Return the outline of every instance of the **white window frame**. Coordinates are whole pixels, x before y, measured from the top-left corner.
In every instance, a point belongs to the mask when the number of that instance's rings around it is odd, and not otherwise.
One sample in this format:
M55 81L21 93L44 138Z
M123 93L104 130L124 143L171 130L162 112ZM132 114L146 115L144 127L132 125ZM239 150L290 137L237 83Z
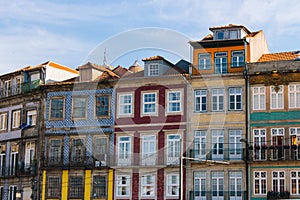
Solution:
M211 103L212 101L211 106L212 104L211 108L213 112L220 111L224 111L225 107L224 109L225 102L224 104L225 98L225 93L223 88L214 88L213 90L212 88Z
M5 171L6 167L5 165L6 161L5 158L6 160L6 151L1 149L0 156L0 176L4 176L5 175ZM5 145L1 146L3 145L0 146L5 147Z
M253 180L254 178L253 185L253 191L254 195L266 195L267 193L267 172L265 171L254 171L253 174ZM254 190L256 189L256 184L258 187L258 191Z
M292 84L288 86L289 100L289 108L300 108L300 84Z
M284 107L284 89L283 85L278 86L270 86L270 108L273 109L283 109ZM278 87L279 89L277 93L275 90L275 88Z
M118 137L118 164L121 165L130 165L131 163L132 146L131 141L132 140L130 136L122 136Z
M290 143L291 147L292 145L291 154L291 159L294 160L300 160L300 127L290 127L289 129Z
M276 192L282 192L286 191L285 171L272 171L272 190ZM281 189L280 191L281 187L283 187L282 190Z
M244 66L244 61L245 63L244 59L245 55L244 57L244 51L240 50L238 51L232 51L231 54L231 66L235 68L237 67L241 67ZM236 59L236 61L233 60Z
M87 117L88 102L88 98L85 96L73 96L72 101L72 118L75 119L86 119ZM78 116L74 114L76 113L75 111L79 110L81 114L81 111L83 111L83 116L79 115ZM79 102L79 106L76 104ZM77 100L78 101L77 103L75 101Z
M242 138L242 130L238 130L239 129L235 130L229 130L229 158L232 159L238 159L238 160L242 159L242 143L240 141Z
M107 165L107 161L108 145L108 138L106 137L97 137L94 139L93 152L94 158L96 161L95 160L95 165L96 167L105 166ZM99 140L99 143L95 141ZM98 144L100 145L95 145Z
M35 158L35 142L31 141L32 142L26 142L25 145L25 167L28 168L29 168L32 162Z
M132 116L133 114L133 98L134 98L132 93L120 93L118 96L118 101L119 105L118 108L118 112L119 116Z
M195 199L200 200L206 200L206 190L207 186L206 179L207 181L206 172L204 171L197 171L199 172L194 172L194 195Z
M228 91L229 94L227 95L229 96L228 99L228 107L230 111L238 111L242 110L242 105L243 107L242 100L242 88L238 87L234 88L229 88Z
M7 129L7 121L8 117L7 119L8 114L6 113L1 113L0 116L0 131L8 130Z
M159 64L157 63L151 63L153 64L149 64L148 67L148 76L159 76Z
M183 92L180 90L172 90L167 92L167 113L181 113L183 109L182 106L183 104L184 106L182 94ZM170 99L171 97L171 95L175 95L175 99ZM173 109L174 107L175 109L175 110Z
M290 191L291 195L300 195L300 171L298 171L294 170L290 172ZM295 186L295 190L293 190L293 183Z
M266 129L253 129L253 133L254 149L254 160L266 160L267 158L266 153L267 153L266 149L261 148L266 146ZM257 150L256 148L256 144L259 148Z
M157 105L158 100L157 95L158 97L157 92L143 92L142 95L142 114L145 115L153 115L157 114L157 107L158 103ZM149 100L146 99L148 95L154 95L154 102L151 96ZM146 106L150 106L151 107L149 111L148 112ZM153 109L155 110L152 110Z
M156 140L156 135L143 135L142 138L142 165L154 165L156 164L157 154L156 145L157 147Z
M253 110L265 110L266 108L266 87L264 86L256 86L258 87L254 87L252 88L253 104Z
M140 196L143 197L154 197L156 192L155 188L156 182L155 175L153 174L144 174L146 175L141 175L140 180L141 182L140 187L141 185L140 192Z
M177 197L179 194L179 174L167 174L166 181L167 181L166 186L166 196L169 197ZM175 178L175 182L174 180Z
M179 160L181 155L181 135L179 134L171 134L167 135L167 164L170 165L175 164L179 164Z
M18 159L18 151L12 151L10 154L10 162L9 171L9 175L15 175L16 171L17 164L18 160L17 157Z
M194 93L194 104L195 112L207 112L207 102L208 104L207 99L208 99L207 96L207 90L199 89L200 90L195 90Z
M242 188L243 184L243 175L242 171L229 171L229 193L230 199L242 200L243 192Z
M12 129L16 129L20 127L21 121L21 110L15 110L13 111L12 112Z
M31 111L27 111L27 125L35 126L36 125L37 115L37 110L29 110Z
M207 70L211 69L211 54L209 53L199 53L198 56L198 69L201 70Z
M228 56L227 52L216 52L215 55L215 73L218 74L226 74L228 71Z
M215 130L211 130L212 144L212 148L211 146L212 152L212 159L224 159L224 130L222 129L213 129Z
M197 158L206 159L206 149L207 135L207 131L205 130L195 130L194 133L194 157ZM196 152L197 150L197 154Z
M224 178L224 172L222 171L212 171L211 174L211 185L212 195L212 199L224 199L224 183L225 185Z
M128 197L130 196L131 186L130 187L131 183L131 179L130 175L117 175L116 180L116 196L119 197ZM125 194L122 194L123 189L125 189Z
M15 185L10 185L9 187L8 196L8 200L16 200L17 198L16 199L17 186Z

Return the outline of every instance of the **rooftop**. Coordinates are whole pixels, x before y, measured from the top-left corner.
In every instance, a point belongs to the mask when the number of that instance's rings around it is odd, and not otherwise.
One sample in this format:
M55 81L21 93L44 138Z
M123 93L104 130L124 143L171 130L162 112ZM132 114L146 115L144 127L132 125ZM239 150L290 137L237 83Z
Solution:
M292 51L288 52L284 52L274 53L264 54L259 58L258 62L263 62L278 61L289 60L293 60L300 56L300 51Z

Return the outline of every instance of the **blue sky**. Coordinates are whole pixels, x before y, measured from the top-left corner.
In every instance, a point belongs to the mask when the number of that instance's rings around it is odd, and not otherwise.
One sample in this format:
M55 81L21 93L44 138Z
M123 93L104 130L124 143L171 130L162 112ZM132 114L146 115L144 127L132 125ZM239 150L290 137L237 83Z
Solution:
M263 30L266 36L270 51L275 52L300 50L300 11L300 5L297 0L221 0L184 0L180 1L168 0L114 0L8 0L0 0L0 75L30 65L34 66L50 60L70 67L74 69L87 61L93 51L106 42L117 38L131 31L150 28L166 30L177 33L191 40L199 40L210 33L208 27L230 24L243 24L252 31ZM174 63L180 56L175 56L163 47L156 46L148 48L143 52L141 48L133 49L118 56L114 55L114 48L122 47L126 49L127 45L137 42L135 38L127 38L124 42L120 41L112 47L105 46L107 53L107 62L115 66L120 65L127 67L136 59L140 60L145 57L159 54L164 56ZM99 51L97 55L99 64L103 63L103 52ZM153 37L150 41L159 42L165 38ZM183 49L189 53L188 47L184 46ZM182 48L179 44L175 48ZM140 46L144 43L140 41ZM187 60L186 56L181 56Z

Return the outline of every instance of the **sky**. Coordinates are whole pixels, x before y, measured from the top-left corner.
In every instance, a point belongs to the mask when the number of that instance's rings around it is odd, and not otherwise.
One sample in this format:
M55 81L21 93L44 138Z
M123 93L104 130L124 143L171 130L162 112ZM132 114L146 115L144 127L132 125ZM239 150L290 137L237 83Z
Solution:
M168 0L43 0L0 0L0 75L28 66L34 66L50 60L75 69L79 66L89 61L98 64L103 64L105 56L106 63L114 66L121 65L128 68L136 59L142 64L141 59L156 55L161 55L171 62L175 62L181 58L189 60L190 48L187 41L194 40L200 40L210 33L209 27L231 24L242 24L252 31L263 30L266 37L270 52L279 52L300 50L300 5L297 0L198 0L184 0L178 1Z

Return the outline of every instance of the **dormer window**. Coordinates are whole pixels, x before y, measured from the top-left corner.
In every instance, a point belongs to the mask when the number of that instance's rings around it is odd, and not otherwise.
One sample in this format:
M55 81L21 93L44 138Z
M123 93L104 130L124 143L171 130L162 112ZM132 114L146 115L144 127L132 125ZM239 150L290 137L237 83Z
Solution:
M224 39L224 34L225 36L224 31L218 31L216 32L217 40L220 40Z
M159 65L157 64L150 64L149 67L148 75L151 76L159 76Z
M230 30L229 33L229 39L237 39L238 37L238 31L236 30Z

